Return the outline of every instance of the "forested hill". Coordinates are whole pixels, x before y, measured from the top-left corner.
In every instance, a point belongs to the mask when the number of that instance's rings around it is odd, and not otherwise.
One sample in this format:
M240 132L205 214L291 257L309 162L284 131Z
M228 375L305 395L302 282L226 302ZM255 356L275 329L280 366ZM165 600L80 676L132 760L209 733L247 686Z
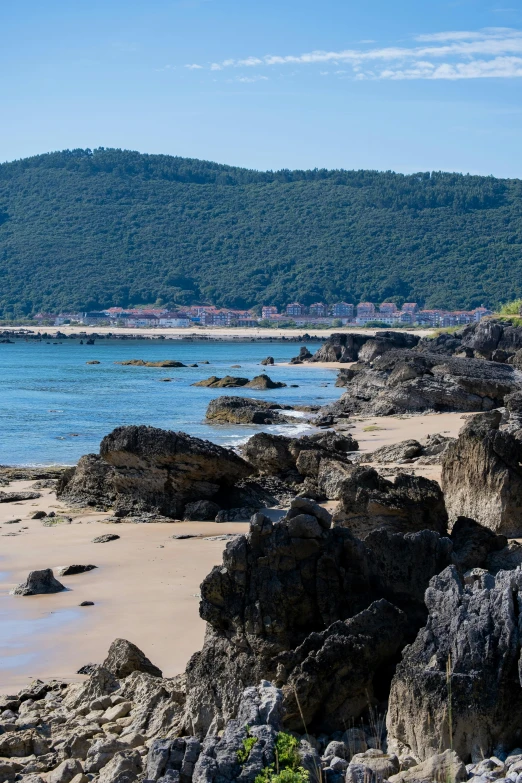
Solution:
M522 181L443 173L423 173L406 176L389 172L328 170L260 172L195 160L110 149L56 152L0 165L0 317L46 311L89 309L144 303L186 304L200 301L241 308L264 303L281 305L296 299L308 304L314 301L405 299L422 302L426 307L470 308L484 303L490 306L522 296Z

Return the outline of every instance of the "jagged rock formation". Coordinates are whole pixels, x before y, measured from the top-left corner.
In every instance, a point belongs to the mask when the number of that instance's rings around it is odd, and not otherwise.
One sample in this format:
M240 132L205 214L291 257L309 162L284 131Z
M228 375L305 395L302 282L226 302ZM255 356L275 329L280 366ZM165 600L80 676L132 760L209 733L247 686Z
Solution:
M103 509L110 508L116 499L116 490L113 482L116 470L98 454L88 454L81 457L75 467L69 468L60 476L56 489L57 498L62 498L71 504L94 507Z
M522 535L522 442L509 432L499 429L501 414L497 410L471 418L461 431L458 438L445 453L442 464L442 484L449 516L452 521L459 516L467 516L496 532L511 537Z
M339 491L340 502L334 517L335 526L348 528L356 537L365 538L373 529L384 528L392 532L416 532L422 530L434 530L442 535L446 534L448 519L442 492L437 483L423 477L400 473L395 478L394 482L384 479L374 468L356 467L350 477L343 481Z
M295 498L287 518L276 524L261 514L253 516L249 536L236 538L226 546L222 567L216 567L201 585L200 615L208 622L204 649L193 656L187 668L187 689L186 726L197 732L216 731L236 710L241 690L263 679L274 679L291 691L294 683L303 684L302 708L310 718L309 729L329 725L341 715L346 722L359 717L363 709L360 691L352 679L341 677L341 660L346 664L347 649L351 650L353 670L362 673L369 693L383 692L395 656L406 637L411 638L426 616L422 597L430 577L451 562L451 542L431 530L407 536L377 531L364 544L344 528L329 529L329 513L305 498ZM300 677L298 668L307 669L310 658L324 657L333 672L339 666L336 697L323 702ZM382 646L366 641L380 614L384 626L384 617L395 617L396 633L383 637ZM350 620L382 598L395 606L380 604L345 628L333 624ZM286 723L292 728L299 728L301 720L292 712ZM359 670L357 659L366 663Z
M355 333L333 333L324 344L321 348L317 350L309 360L313 362L350 362L357 361L359 350L371 337Z
M253 424L274 424L295 423L295 420L279 412L290 409L290 407L255 399L231 396L223 396L211 401L206 412L206 418L214 423Z
M405 332L381 331L372 336L355 333L333 333L324 344L309 360L313 362L342 362L371 361L380 355L390 350L400 348L413 348L419 343L419 337Z
M120 516L140 512L153 512L169 517L179 518L187 504L199 500L213 500L221 506L220 499L236 482L249 476L253 469L233 451L187 435L145 426L119 427L103 439L100 446L100 456L90 455L81 459L78 468L66 473L58 486L57 496L68 502L81 504L112 505Z
M23 583L19 585L12 591L13 595L29 596L43 594L57 593L66 589L54 576L52 569L47 569L31 571L28 576L27 580Z
M374 337L366 341L360 349L357 357L359 361L372 362L378 357L391 350L398 349L412 349L419 343L419 336L405 332L383 331L376 333Z
M319 499L336 498L335 479L340 470L344 479L351 470L352 462L347 456L358 449L358 442L349 434L340 434L331 431L298 438L293 438L265 433L256 434L243 445L242 452L246 460L263 475L274 475L299 484L303 482L307 493Z
M512 366L481 360L449 357L409 350L393 349L379 356L371 363L360 362L344 372L343 382L347 389L338 402L331 405L328 410L334 415L357 413L364 415L385 415L432 410L439 411L486 411L502 405L505 397L521 388L522 376Z
M380 599L350 619L335 622L323 631L311 633L297 649L278 655L278 670L275 682L282 687L287 708L285 723L294 727L305 725L320 726L322 731L333 732L337 727L347 725L371 706L386 699L386 686L379 691L379 678L375 675L382 669L393 668L393 663L406 641L407 621L404 613L386 600Z
M467 325L452 333L442 333L433 338L427 337L420 340L417 350L421 352L436 353L447 355L458 355L466 357L490 360L502 363L516 363L515 356L522 348L522 327L514 326L509 320L486 318L477 323Z
M509 431L518 439L522 441L522 390L509 395L505 399L505 409L501 423L505 430Z
M387 719L389 748L407 750L422 761L445 747L453 747L463 760L476 762L492 754L494 749L519 747L522 741L522 690L519 671L522 638L518 620L522 582L522 570L502 572L495 577L486 574L472 585L467 587L455 566L450 566L431 580L425 599L429 614L426 627L420 630L414 643L405 650L392 682Z

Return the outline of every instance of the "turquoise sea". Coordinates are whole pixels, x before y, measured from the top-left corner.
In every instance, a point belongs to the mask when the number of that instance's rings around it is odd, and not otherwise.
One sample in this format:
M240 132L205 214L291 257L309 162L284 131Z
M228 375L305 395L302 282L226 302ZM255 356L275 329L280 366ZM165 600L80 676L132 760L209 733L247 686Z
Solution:
M336 372L313 365L279 366L265 368L272 379L299 386L266 392L238 389L227 390L192 387L192 383L214 375L222 377L227 374L251 378L264 370L259 362L269 354L278 362L286 362L299 353L299 343L187 342L168 340L97 340L94 345L80 345L80 341L67 339L62 342L33 342L17 341L13 344L0 344L0 465L23 465L74 464L82 454L98 451L100 439L118 425L143 424L178 430L225 445L236 445L262 428L253 426L218 426L205 423L205 410L210 400L223 394L255 397L288 404L324 404L340 396L341 390L335 387ZM123 366L114 363L129 359L158 360L173 359L188 364L208 360L210 364L176 369ZM269 428L274 432L300 433L307 428L297 417L295 425ZM87 365L88 360L99 360L99 365ZM165 377L173 378L171 383L159 382ZM309 344L310 351L317 350L318 344Z

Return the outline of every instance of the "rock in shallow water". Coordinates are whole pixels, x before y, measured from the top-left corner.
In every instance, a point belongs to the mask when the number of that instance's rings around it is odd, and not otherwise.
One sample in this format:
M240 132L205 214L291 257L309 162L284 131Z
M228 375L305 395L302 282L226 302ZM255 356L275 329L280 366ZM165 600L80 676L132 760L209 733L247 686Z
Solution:
M13 595L29 596L34 595L56 593L66 589L59 581L54 578L52 569L44 569L30 572L26 582L19 585L13 591Z

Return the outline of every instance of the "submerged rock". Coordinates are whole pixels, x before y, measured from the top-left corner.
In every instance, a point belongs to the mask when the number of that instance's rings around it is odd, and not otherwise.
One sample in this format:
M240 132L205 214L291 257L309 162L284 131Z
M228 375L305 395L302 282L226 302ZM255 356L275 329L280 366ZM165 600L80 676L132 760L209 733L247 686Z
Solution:
M289 407L250 398L228 396L224 396L211 401L207 409L206 418L214 423L253 424L284 424L296 420L284 415L279 411L291 409Z
M44 569L30 572L26 581L18 586L12 591L14 595L28 596L42 594L57 593L66 589L59 581L55 579L52 569Z
M132 360L128 360L116 362L114 363L119 365L128 366L141 366L163 368L182 368L188 366L178 361L172 360L149 361L145 361L141 359L134 359Z

